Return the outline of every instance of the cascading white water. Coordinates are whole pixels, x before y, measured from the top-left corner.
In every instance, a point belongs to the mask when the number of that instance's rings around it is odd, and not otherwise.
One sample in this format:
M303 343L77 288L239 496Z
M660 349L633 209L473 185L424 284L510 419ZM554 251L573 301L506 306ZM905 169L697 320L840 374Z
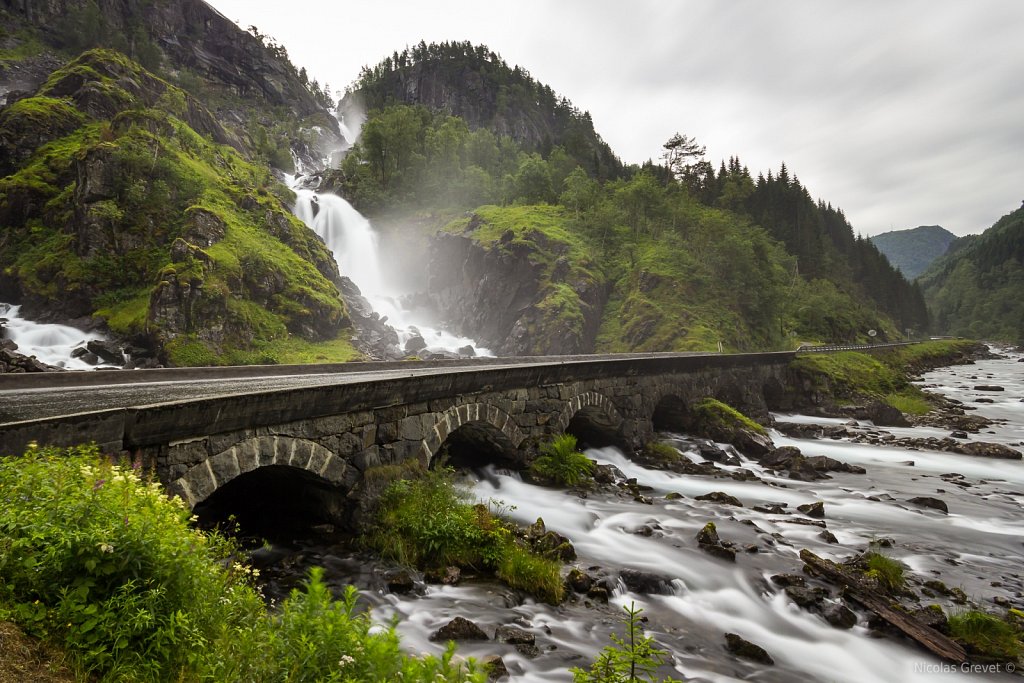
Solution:
M112 367L108 364L91 365L80 359L71 357L72 350L83 346L90 340L105 339L103 335L93 332L86 332L67 325L39 323L27 320L20 316L20 306L0 303L0 318L6 318L4 325L5 337L15 342L18 346L17 352L26 356L34 356L43 363L71 370L86 370L101 366Z
M294 213L321 237L334 254L341 272L355 283L376 312L386 317L389 324L396 329L402 346L418 332L426 342L428 351L457 353L460 348L472 345L477 355L488 356L492 355L488 349L480 347L472 339L455 335L420 319L402 306L399 300L404 293L391 290L382 271L377 235L369 221L344 199L329 193L319 193L293 186L297 196Z

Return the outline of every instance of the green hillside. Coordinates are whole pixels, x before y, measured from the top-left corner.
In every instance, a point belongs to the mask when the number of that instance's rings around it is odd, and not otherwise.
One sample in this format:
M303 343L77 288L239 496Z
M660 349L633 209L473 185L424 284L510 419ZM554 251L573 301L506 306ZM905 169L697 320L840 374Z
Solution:
M197 364L282 361L309 351L307 345L320 343L331 357L355 356L344 332L349 320L336 288L337 266L322 241L288 211L291 192L275 181L267 167L249 162L232 147L218 142L229 138L212 115L188 95L117 52L93 49L53 73L35 94L0 110L0 150L4 150L0 194L0 295L24 302L27 310L55 312L71 318L94 315L106 321L112 331L156 350L174 364Z
M1020 343L1024 343L1024 206L1003 217L981 235L962 238L952 244L947 255L936 262L919 278L933 319L934 330L939 333Z

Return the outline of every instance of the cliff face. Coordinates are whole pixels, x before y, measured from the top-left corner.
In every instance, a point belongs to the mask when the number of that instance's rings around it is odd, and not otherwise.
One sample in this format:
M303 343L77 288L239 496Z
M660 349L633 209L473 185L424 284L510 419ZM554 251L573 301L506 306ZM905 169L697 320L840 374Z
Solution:
M259 349L292 337L310 342L333 341L349 322L337 289L338 268L323 242L287 209L292 193L274 181L267 168L249 163L227 143L238 142L197 101L116 52L93 49L54 73L34 96L21 98L0 113L0 225L0 299L23 301L26 313L40 317L98 317L115 333L155 349L177 365L274 360Z
M94 0L106 29L129 37L141 25L174 66L190 68L214 81L227 85L238 95L244 97L259 96L271 104L287 106L303 117L324 110L311 94L299 81L291 68L258 40L201 0ZM61 41L58 30L66 18L84 10L88 0L0 0L0 5L26 19L56 43Z
M590 271L591 264L564 235L543 226L558 210L552 207L482 207L471 216L448 227L431 240L428 267L428 297L436 309L443 312L447 323L458 333L473 338L499 355L560 355L592 352L608 294L604 279Z
M275 165L290 171L289 148L298 148L305 164L316 166L341 143L340 130L323 97L317 97L305 84L282 48L248 33L201 0L0 0L0 16L16 30L9 35L29 37L19 48L25 55L7 64L0 63L0 87L13 91L35 91L63 55L91 47L113 48L132 56L160 75L175 82L196 95L201 93L203 102L248 151L262 153ZM40 60L46 68L36 68Z

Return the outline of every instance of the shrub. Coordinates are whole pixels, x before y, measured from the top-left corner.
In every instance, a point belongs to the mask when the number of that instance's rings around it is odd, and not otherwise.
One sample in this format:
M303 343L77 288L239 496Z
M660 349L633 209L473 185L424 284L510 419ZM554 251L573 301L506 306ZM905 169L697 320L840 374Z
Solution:
M568 486L576 486L589 479L593 474L594 463L578 450L576 437L570 434L563 434L558 436L552 441L541 446L541 455L535 459L530 468L531 472L540 477L550 480L559 485Z
M485 534L479 523L479 515L469 503L469 496L454 485L452 470L442 469L426 472L418 479L405 479L393 482L385 490L378 503L378 514L374 530L367 536L367 542L384 556L411 566L429 567L453 565L467 566L481 564Z
M871 552L866 555L867 570L866 575L876 579L884 587L891 591L901 591L905 584L904 569L903 564L892 558L876 552Z
M0 609L33 636L54 640L67 650L78 667L87 674L143 680L172 680L181 672L200 669L203 650L228 621L256 618L264 610L258 594L248 586L248 572L238 564L226 570L219 563L230 547L221 539L188 528L190 513L178 499L168 500L157 483L146 483L129 467L120 467L100 460L94 447L32 449L23 457L0 459L0 548Z
M473 662L454 661L452 647L441 658L402 655L394 628L374 628L368 613L357 613L357 590L347 586L341 600L333 600L319 570L313 570L304 591L295 591L282 603L280 613L269 617L262 599L251 583L255 572L231 561L233 544L189 527L191 514L179 500L165 498L158 484L144 481L134 470L101 460L95 446L65 449L32 447L24 456L0 459L0 621L16 621L27 634L60 646L82 677L104 681L248 680L269 681L343 681L390 680L481 683L486 679Z
M972 651L983 656L1005 661L1016 661L1024 652L1024 646L1020 638L1020 631L1013 625L993 615L980 611L971 610L950 616L948 621L951 635L957 640L970 647Z
M626 613L624 621L627 627L625 639L612 633L613 645L606 646L602 651L589 670L578 668L571 668L574 683L631 683L644 680L656 683L660 680L656 676L657 669L664 663L669 652L656 647L653 638L644 636L640 627L640 615L643 610L635 608L635 603L631 603L628 607L622 606ZM676 679L664 678L661 683L677 683Z
M471 681L482 683L487 678L475 661L454 660L454 643L441 658L426 656L419 659L401 653L399 638L393 629L376 629L369 614L358 607L358 591L347 585L340 599L334 600L319 568L313 568L303 590L295 589L284 603L279 614L270 618L263 626L242 632L230 646L229 654L213 674L213 680L284 681L295 683L330 681L417 681L444 682Z
M385 491L378 502L378 514L373 528L364 538L365 543L386 557L408 565L426 568L453 565L495 571L498 577L513 587L530 593L555 605L564 597L559 562L543 558L516 544L512 525L496 516L486 504L471 504L469 496L454 484L452 469L424 472L420 478L393 482Z
M538 556L525 549L510 543L505 549L497 570L497 576L511 586L531 593L547 603L559 604L564 596L564 583L560 574L561 564L557 561Z

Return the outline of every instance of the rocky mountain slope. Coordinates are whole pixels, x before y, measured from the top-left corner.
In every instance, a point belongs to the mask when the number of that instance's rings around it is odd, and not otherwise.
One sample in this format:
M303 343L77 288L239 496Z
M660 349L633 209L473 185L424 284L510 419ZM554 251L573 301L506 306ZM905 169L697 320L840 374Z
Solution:
M950 244L957 238L954 234L937 225L921 226L913 229L892 231L868 238L908 280L913 280L926 270L934 261L946 253Z
M1022 207L1004 216L981 235L971 235L954 241L945 256L939 259L919 278L934 322L935 332L1024 344L1024 204Z
M548 86L535 81L526 70L518 66L511 67L498 55L486 46L464 42L428 44L422 42L386 58L374 67L365 67L356 82L343 99L342 108L357 106L366 109L378 109L389 104L425 105L428 109L460 117L472 129L487 128L499 137L506 135L528 151L536 151L547 157L553 146L561 146L589 173L597 177L616 177L622 172L622 164L610 148L595 131L589 113L579 111L564 97L560 97Z
M77 318L90 315L103 319L112 331L178 365L287 360L310 344L320 343L345 356L355 355L347 341L348 318L337 288L337 264L321 240L289 211L291 192L275 181L267 167L249 162L237 151L238 141L198 101L117 52L92 49L53 73L32 97L23 97L0 111L0 243L0 300L23 302L23 312L36 317Z
M340 142L339 127L331 111L332 99L290 62L285 49L257 31L246 32L201 0L0 0L0 96L12 101L21 93L34 92L57 66L86 49L100 47L115 49L140 62L144 67L199 99L238 142L237 147L258 155L279 168L291 171L293 148L308 165L318 165Z

